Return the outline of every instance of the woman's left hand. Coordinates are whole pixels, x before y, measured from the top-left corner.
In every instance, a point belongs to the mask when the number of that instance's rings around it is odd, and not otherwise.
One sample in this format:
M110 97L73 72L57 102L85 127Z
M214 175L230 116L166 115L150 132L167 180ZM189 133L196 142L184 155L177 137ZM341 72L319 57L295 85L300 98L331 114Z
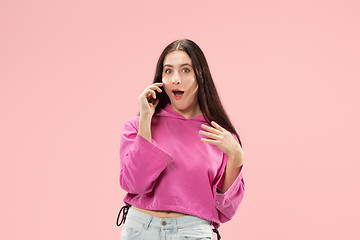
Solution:
M224 153L228 155L229 159L232 159L233 161L237 161L242 164L244 154L243 150L240 145L235 139L231 133L224 128L222 127L214 121L210 123L215 127L213 127L203 124L200 126L207 131L199 130L199 133L207 137L212 138L212 139L201 138L201 141L211 144L215 145L221 149Z

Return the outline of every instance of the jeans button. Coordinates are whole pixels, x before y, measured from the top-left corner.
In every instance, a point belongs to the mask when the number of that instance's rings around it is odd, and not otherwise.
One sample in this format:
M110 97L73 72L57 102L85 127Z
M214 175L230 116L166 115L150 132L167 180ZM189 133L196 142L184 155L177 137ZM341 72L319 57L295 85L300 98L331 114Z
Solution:
M164 226L168 223L166 221L162 221L162 225Z

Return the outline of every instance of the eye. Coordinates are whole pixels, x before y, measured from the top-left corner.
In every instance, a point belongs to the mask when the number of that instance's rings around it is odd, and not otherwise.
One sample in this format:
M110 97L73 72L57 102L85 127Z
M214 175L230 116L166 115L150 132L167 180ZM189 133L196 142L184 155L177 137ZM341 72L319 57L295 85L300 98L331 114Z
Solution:
M184 70L188 70L185 72L189 72L191 71L187 68L182 69Z
M172 71L170 70L172 69L167 69L166 68L165 73L169 73L168 70Z

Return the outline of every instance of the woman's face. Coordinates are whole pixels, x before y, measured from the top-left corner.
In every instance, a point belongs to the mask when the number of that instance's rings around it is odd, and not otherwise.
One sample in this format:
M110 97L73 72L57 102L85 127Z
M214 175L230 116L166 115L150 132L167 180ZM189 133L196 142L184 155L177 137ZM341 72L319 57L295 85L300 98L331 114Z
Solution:
M164 60L163 65L162 80L164 89L169 98L171 102L171 106L177 111L189 116L195 115L194 116L199 114L199 108L197 95L198 93L198 86L194 70L192 66L192 61L188 54L184 51L180 50L176 50L167 54ZM172 90L177 89L183 91L183 94L176 96Z

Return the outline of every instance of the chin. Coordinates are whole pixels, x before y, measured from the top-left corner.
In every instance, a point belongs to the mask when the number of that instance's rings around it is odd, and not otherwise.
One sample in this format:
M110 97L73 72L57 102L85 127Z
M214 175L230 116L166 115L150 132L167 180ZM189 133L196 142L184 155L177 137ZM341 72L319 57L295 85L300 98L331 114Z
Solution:
M176 103L172 104L172 106L174 106L179 110L184 111L189 108L189 105L182 104Z
M177 104L175 99L174 101L170 101L170 103L172 106L176 106L178 109L182 106L181 105L180 106L178 102Z

